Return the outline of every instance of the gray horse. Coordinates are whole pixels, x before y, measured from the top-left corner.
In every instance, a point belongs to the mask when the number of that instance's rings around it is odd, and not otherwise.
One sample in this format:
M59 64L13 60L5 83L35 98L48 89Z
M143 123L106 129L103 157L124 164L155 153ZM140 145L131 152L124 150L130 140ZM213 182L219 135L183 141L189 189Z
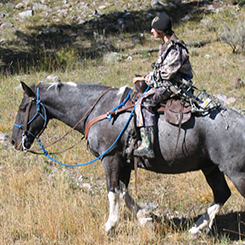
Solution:
M209 231L216 215L229 197L231 193L224 177L225 173L245 198L245 136L242 132L245 127L245 117L232 109L227 108L223 111L215 110L204 116L192 116L188 122L182 125L180 131L177 127L166 122L163 115L159 115L155 140L155 159L138 159L138 167L158 173L169 174L175 174L193 171L201 170L213 192L214 200L212 204L189 231L195 236L203 230ZM88 83L59 83L49 84L38 84L34 89L22 83L25 94L19 109L12 135L12 143L17 150L30 148L34 140L45 128L50 119L58 119L73 128L85 115L84 119L75 129L84 134L86 126L93 119L112 110L119 105L126 87L118 89L113 88L100 97L109 87ZM128 162L125 151L129 132L133 123L132 119L125 131L113 147L101 159L106 178L109 203L109 218L105 225L106 232L111 232L116 228L119 222L119 205L122 198L126 203L127 207L132 211L142 225L152 223L152 218L132 199L127 190L131 172L134 168L133 159ZM104 153L113 143L124 127L129 118L130 112L125 112L111 118L113 120L104 119L97 122L90 127L87 139L91 152L97 157ZM99 102L92 108L92 106L99 97ZM177 137L179 142L176 147Z

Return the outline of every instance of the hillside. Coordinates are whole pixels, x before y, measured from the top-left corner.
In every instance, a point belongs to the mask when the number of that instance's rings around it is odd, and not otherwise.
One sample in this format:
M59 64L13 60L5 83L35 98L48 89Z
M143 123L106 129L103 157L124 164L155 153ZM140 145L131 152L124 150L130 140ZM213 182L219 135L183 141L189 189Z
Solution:
M213 200L212 193L202 173L198 172L175 175L162 175L139 170L137 182L138 192L134 188L135 180L133 171L129 188L130 193L140 203L162 218L161 222L156 225L154 230L143 229L126 208L121 214L121 223L114 235L104 235L104 224L108 217L108 203L104 171L99 161L81 168L65 168L60 166L43 156L15 151L10 143L11 131L23 94L19 86L21 80L30 85L58 76L62 82L74 81L94 82L113 87L132 86L132 81L135 74L145 74L151 70L151 63L156 61L159 40L154 40L150 32L152 19L162 11L168 12L173 21L173 28L177 36L187 44L195 76L193 80L197 88L203 89L222 100L224 104L242 112L245 108L244 97L245 69L244 71L245 54L244 45L239 38L245 38L245 8L242 2L219 1L153 0L110 0L106 1L48 0L5 0L0 2L0 183L0 244L149 244L243 244L245 231L244 200L229 180L227 180L233 194L217 216L211 235L202 234L198 239L193 241L187 231L197 218L202 213L210 206ZM86 151L86 141L81 144L61 155L55 155L56 159L67 164L77 164L89 161L96 157ZM70 129L59 121L52 120L42 136L42 141L45 145L54 141L67 133ZM72 132L62 141L51 147L49 151L60 151L76 143L82 136L76 132ZM36 142L32 148L39 147Z

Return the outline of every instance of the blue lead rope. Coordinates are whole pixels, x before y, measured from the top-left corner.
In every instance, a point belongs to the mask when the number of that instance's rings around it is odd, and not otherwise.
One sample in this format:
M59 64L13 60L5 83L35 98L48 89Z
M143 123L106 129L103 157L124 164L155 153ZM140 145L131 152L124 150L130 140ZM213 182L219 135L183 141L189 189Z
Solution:
M117 109L123 106L125 106L125 104L129 98L131 93L132 89L131 89L128 94L127 96L122 103L113 109L112 112L116 111ZM112 116L111 114L109 117L109 122L111 120Z
M129 117L129 118L124 127L112 145L101 155L95 159L90 161L86 163L75 165L65 164L58 161L52 158L45 149L44 149L42 144L39 138L37 138L38 144L39 142L40 147L44 154L46 156L51 160L63 166L70 167L79 167L87 165L92 163L100 159L112 149L119 139L125 130L129 123L131 119L135 109L135 105L134 107Z
M135 110L135 105L133 109L134 110L132 110L128 119L124 127L116 139L113 143L105 152L95 159L90 161L86 163L80 164L75 165L65 164L56 160L50 156L47 150L45 150L39 138L36 138L37 142L38 140L39 145L45 156L46 156L51 160L63 166L68 167L79 167L83 166L88 165L100 159L104 156L112 149L119 139L127 127L132 117ZM132 90L130 90L127 96L123 102L118 106L112 110L113 112L120 107L125 105L126 102L129 98ZM148 86L144 92L144 93L148 91L150 88L149 84ZM41 102L40 100L36 102L44 107ZM109 121L111 120L111 116L110 114ZM16 124L15 126L17 126Z
M112 149L119 139L127 127L130 121L135 110L135 105L133 109L134 110L132 110L128 119L124 127L121 131L120 133L114 142L105 152L95 159L90 161L86 163L80 164L75 165L65 164L56 160L50 156L47 150L45 150L42 144L40 139L38 138L36 139L39 144L39 145L45 156L46 156L51 160L63 166L70 167L79 167L83 166L88 165L100 159L104 156ZM120 107L125 105L126 101L130 98L129 97L132 90L131 89L124 101L118 106L114 109L112 110L114 111ZM110 117L109 120L111 119ZM111 115L110 116L111 118Z

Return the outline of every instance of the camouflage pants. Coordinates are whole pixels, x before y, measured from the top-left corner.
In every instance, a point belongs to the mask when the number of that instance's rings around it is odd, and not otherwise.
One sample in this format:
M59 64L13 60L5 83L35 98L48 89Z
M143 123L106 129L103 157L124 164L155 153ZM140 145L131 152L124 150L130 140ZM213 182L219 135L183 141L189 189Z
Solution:
M155 115L154 108L162 101L168 98L171 94L171 92L163 86L163 87L156 88L152 88L147 92L142 95L137 101L135 110L136 116L136 123L137 127L155 126Z

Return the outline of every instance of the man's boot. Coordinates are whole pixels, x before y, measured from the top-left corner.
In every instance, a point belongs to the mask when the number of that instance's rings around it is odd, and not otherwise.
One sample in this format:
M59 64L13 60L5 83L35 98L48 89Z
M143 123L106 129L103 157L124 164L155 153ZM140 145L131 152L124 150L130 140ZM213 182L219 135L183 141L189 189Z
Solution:
M142 141L140 146L136 149L133 151L134 156L141 157L145 157L150 159L155 158L154 149L153 150L154 142L154 128L153 126L150 126L146 127L141 127L140 129L140 133Z

